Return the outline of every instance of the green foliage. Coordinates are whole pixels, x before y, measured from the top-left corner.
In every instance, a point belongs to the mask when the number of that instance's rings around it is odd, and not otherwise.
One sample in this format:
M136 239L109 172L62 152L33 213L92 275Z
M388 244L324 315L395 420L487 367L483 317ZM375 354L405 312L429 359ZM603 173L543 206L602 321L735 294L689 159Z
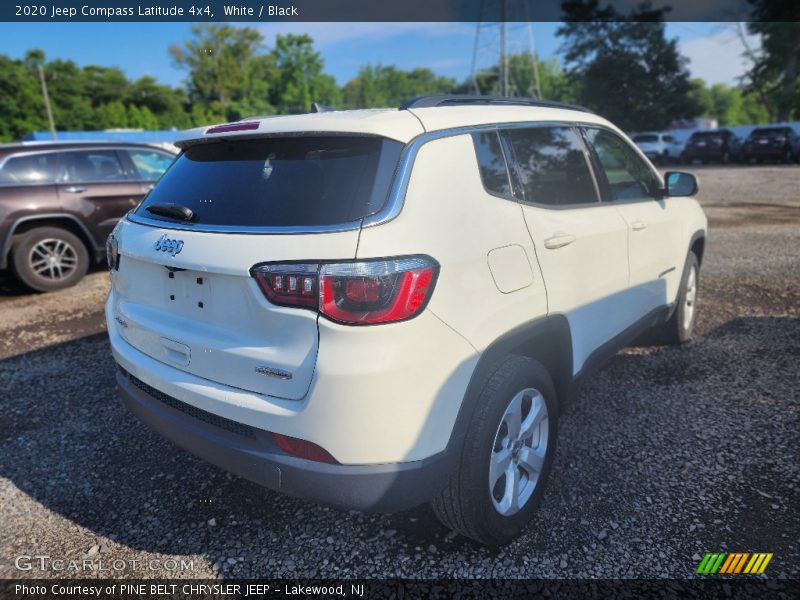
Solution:
M573 80L569 78L556 58L552 57L547 61L537 60L536 65L542 99L565 102L576 103L578 89ZM509 86L514 95L532 97L537 97L532 55L525 53L521 53L508 56ZM477 91L482 94L496 95L500 94L500 71L499 64L476 74L475 81L466 81L456 89L457 93L475 93L477 83Z
M89 130L123 128L157 129L184 128L209 121L207 113L194 113L184 91L159 84L151 77L143 77L134 81L128 80L120 69L91 65L81 68L71 61L57 60L47 62L42 50L30 50L22 60L16 60L0 55L0 141L14 141L33 131L48 129L48 124L38 74L38 67L42 66L47 84L57 130Z
M635 20L649 20L645 22L622 21L622 16L610 7L599 9L597 0L569 0L561 5L569 22L562 25L557 32L564 40L563 51L569 77L577 88L579 103L584 104L627 130L648 130L665 128L674 119L692 118L698 115L700 108L690 95L692 89L685 59L679 54L676 39L666 40L662 10L649 10L649 5L641 5L630 17Z
M691 80L691 87L690 96L700 108L700 116L718 119L719 126L732 126L768 122L769 115L766 109L752 92L718 83L708 87L702 79L695 78Z
M346 84L343 90L344 104L348 108L397 107L406 100L420 95L442 93L453 93L455 86L455 80L437 76L428 68L417 68L410 71L402 71L393 66L386 66L380 64L363 66L357 76Z
M199 24L191 27L192 38L184 41L182 46L171 44L169 51L175 65L188 70L188 94L191 101L204 105L209 113L221 120L240 118L240 113L248 110L251 105L249 101L255 90L266 98L267 90L263 80L254 80L255 75L266 75L265 66L259 58L259 52L263 47L263 38L257 30L249 27L236 27L225 24Z
M800 11L796 0L749 0L754 7L754 16L759 20L748 23L748 32L761 35L761 48L757 51L747 51L752 64L746 76L747 89L757 95L773 121L787 121L800 118Z

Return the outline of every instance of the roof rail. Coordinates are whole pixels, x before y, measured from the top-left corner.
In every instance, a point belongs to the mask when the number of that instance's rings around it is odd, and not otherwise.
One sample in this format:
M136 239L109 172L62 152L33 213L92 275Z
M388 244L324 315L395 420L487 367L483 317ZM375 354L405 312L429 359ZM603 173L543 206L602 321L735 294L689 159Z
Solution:
M446 106L487 105L512 105L555 108L567 109L590 113L593 112L586 108L578 105L559 102L518 97L504 97L494 96L472 95L442 94L438 95L430 95L413 98L405 102L400 106L400 110Z

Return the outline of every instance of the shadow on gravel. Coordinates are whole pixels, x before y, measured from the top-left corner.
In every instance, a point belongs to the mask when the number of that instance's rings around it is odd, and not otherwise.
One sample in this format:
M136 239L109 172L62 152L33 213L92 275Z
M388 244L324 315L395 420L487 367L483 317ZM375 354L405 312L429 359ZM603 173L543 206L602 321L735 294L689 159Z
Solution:
M599 554L613 562L616 576L662 576L648 561L640 564L629 556L660 548L670 549L658 562L665 573L691 573L692 553L719 549L721 542L734 549L784 552L782 533L795 541L800 535L796 504L799 490L797 463L800 318L738 318L680 348L642 348L619 355L589 381L563 417L553 476L533 525L499 555L448 534L427 507L391 516L342 512L282 496L226 474L180 450L145 428L119 405L114 386L114 367L105 336L95 336L0 361L4 417L0 422L0 475L47 509L97 534L141 552L207 555L211 564L232 556L247 558L222 570L228 575L365 576L379 574L405 576L457 575L457 565L482 560L490 565L484 575L570 573L573 566ZM745 519L739 515L770 514L770 520ZM17 508L2 512L22 518Z
M0 270L0 302L3 298L10 297L15 297L27 295L35 296L41 294L28 288L14 277L11 271L7 270ZM90 265L87 275L107 269L104 259L101 263L94 265Z

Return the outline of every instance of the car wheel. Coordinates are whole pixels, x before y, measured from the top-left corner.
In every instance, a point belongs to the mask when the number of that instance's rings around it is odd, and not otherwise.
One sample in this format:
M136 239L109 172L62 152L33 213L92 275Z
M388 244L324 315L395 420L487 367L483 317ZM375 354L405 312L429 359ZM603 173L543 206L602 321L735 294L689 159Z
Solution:
M694 252L689 252L686 259L676 302L676 306L669 320L656 328L654 332L656 341L660 343L671 345L678 345L688 341L692 338L696 314L699 280L699 262Z
M53 227L43 227L26 232L16 237L12 249L11 267L16 277L29 288L41 292L53 291L74 285L83 278L89 268L89 254L83 242L74 234L64 229Z
M495 364L481 392L467 430L459 462L444 489L432 502L434 511L441 522L451 529L483 544L496 545L508 542L518 535L530 520L540 501L552 463L555 448L557 425L556 393L552 381L544 366L529 358L511 355Z

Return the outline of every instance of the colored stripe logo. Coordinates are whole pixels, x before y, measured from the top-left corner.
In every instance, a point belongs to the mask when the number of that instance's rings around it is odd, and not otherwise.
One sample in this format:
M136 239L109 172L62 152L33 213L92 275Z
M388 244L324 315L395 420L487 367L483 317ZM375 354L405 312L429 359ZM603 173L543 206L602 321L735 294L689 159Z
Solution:
M697 568L697 574L705 575L714 574L762 574L773 557L773 553L757 553L736 552L732 553L706 553Z

